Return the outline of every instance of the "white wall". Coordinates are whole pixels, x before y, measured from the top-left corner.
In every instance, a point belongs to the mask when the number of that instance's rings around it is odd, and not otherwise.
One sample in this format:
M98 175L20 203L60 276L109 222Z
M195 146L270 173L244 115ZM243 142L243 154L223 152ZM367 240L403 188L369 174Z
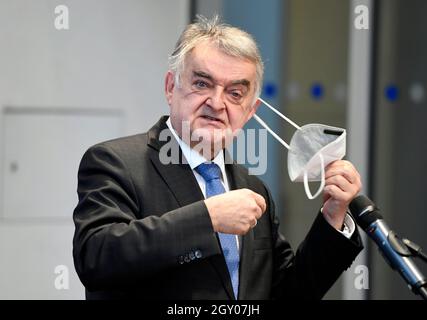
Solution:
M0 299L84 299L84 290L74 271L71 253L74 227L71 218L73 208L65 201L57 207L58 216L34 214L30 212L48 206L56 196L51 193L76 188L77 160L63 161L60 156L81 158L81 149L101 139L145 131L163 114L169 112L163 94L163 79L167 66L167 57L188 20L188 0L173 1L163 0L71 0L67 1L31 0L0 0L0 248ZM69 10L70 30L56 30L54 26L55 6L65 4ZM67 291L54 289L56 265L66 265L70 272L70 287ZM29 175L27 180L14 180L13 171L20 172L25 164L30 164L34 174ZM117 115L116 125L103 125L102 118L106 115ZM56 181L57 187L53 188L55 169L68 173ZM10 157L10 149L14 151L20 165L15 167ZM40 156L41 150L51 152L53 156ZM43 174L51 175L40 181ZM52 160L52 167L45 164ZM67 194L68 199L76 196ZM81 122L78 117L83 115Z

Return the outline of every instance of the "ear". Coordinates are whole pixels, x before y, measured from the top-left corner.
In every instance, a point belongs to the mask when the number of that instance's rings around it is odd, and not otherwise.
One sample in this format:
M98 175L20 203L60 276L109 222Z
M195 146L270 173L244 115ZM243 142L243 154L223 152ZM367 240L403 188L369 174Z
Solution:
M256 112L261 103L262 102L258 99L257 98L254 104L250 110L250 111L247 116L246 122L249 121Z
M170 71L168 71L165 77L165 94L168 104L171 105L173 92L174 91L175 83L175 75Z

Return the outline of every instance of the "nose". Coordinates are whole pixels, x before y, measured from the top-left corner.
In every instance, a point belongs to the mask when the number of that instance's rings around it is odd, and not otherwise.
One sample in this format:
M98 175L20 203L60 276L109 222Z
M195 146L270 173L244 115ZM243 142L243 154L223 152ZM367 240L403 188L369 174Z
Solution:
M222 87L218 86L212 92L206 102L207 105L216 111L221 111L219 110L225 109L224 95L224 91Z

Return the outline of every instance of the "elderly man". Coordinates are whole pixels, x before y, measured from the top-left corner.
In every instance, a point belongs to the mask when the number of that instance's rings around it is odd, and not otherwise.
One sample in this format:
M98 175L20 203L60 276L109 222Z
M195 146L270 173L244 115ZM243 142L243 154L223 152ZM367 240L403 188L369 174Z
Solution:
M84 155L79 169L78 188L79 202L74 212L75 230L73 253L76 269L85 288L88 299L108 298L183 299L271 299L294 298L320 299L363 248L351 217L347 213L347 206L361 188L360 176L348 161L335 161L326 168L326 183L323 193L324 204L306 238L295 253L279 231L279 223L275 215L274 202L266 186L257 178L248 174L244 167L225 161L226 153L224 149L237 131L243 127L256 111L263 73L263 65L256 43L250 35L239 29L219 23L217 18L210 20L201 18L184 30L170 59L170 67L165 79L165 92L171 116L162 118L146 133L105 142L92 147ZM162 147L171 143L179 147L179 163L166 163L161 159ZM160 138L162 132L170 133L169 141Z

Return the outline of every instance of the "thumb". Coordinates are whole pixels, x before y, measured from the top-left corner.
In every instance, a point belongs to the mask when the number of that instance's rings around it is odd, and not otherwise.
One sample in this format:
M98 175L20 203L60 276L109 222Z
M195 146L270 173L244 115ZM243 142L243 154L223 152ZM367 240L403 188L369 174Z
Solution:
M330 193L328 191L328 187L325 187L323 193L323 203L326 203L331 197Z

